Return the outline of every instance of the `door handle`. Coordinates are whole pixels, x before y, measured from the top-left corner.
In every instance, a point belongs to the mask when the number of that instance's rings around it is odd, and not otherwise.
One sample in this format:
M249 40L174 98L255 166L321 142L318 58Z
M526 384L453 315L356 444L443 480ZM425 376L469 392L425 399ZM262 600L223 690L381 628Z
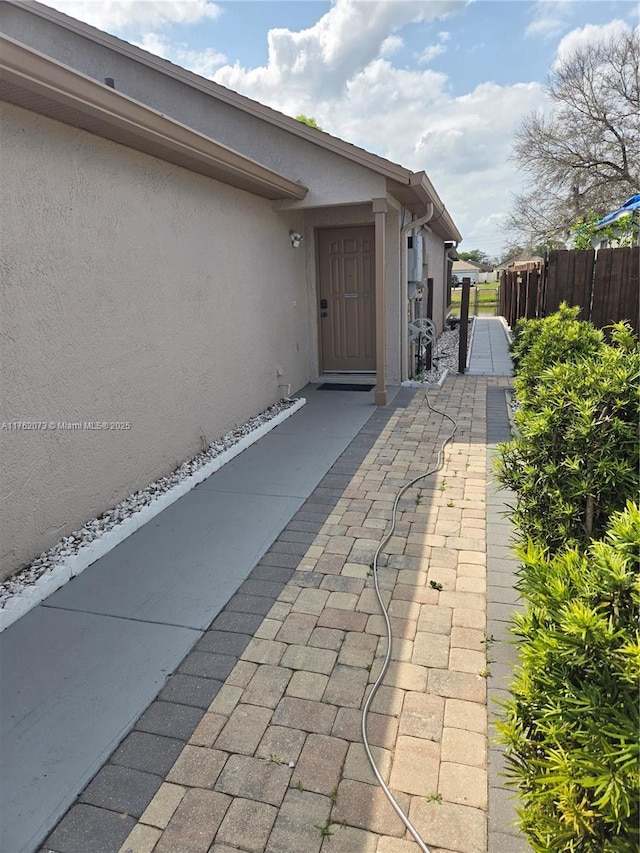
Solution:
M321 317L327 317L328 315L329 314L325 311L324 310L321 314Z

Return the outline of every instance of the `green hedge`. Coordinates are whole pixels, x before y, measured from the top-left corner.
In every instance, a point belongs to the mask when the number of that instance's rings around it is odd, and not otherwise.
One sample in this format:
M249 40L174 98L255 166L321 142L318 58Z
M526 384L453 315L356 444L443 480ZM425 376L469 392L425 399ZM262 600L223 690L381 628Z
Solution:
M535 391L542 373L551 366L561 363L573 363L582 358L598 354L605 344L603 333L587 322L577 320L580 309L562 302L559 311L543 319L521 319L515 325L511 353L516 372L515 389L518 396L523 399L530 397Z
M615 517L604 541L593 543L585 554L574 548L549 558L545 550L531 543L518 549L522 567L519 588L527 603L524 613L516 617L515 632L521 639L521 660L506 708L506 720L499 725L505 744L512 774L521 794L520 823L536 853L631 853L638 849L638 777L640 716L638 710L640 590L638 584L640 544L640 515L637 505L630 504L625 511Z
M520 660L501 730L512 779L521 792L520 823L536 853L630 853L638 850L638 760L640 656L638 625L640 618L639 564L640 546L640 515L635 501L639 490L638 443L640 353L630 328L620 323L604 334L576 318L578 310L564 305L557 314L543 320L523 321L516 325L513 348L516 371L515 387L520 409L515 418L520 435L501 446L497 477L517 494L513 515L519 534L519 589L526 604L524 614L516 617L514 629L520 640Z
M602 536L612 513L623 508L627 499L635 497L639 488L637 423L640 416L638 385L640 375L640 353L602 343L597 352L541 369L535 388L517 393L522 405L515 418L519 436L502 445L497 467L500 482L516 492L518 500L512 518L522 534L551 549L574 545L586 546L591 539Z

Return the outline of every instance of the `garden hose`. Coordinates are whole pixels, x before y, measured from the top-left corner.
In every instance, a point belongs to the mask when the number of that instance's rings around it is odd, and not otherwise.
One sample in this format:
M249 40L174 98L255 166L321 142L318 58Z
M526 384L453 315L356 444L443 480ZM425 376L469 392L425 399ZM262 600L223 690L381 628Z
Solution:
M397 508L400 500L406 491L421 480L439 471L443 466L444 449L446 445L454 436L457 428L457 423L454 418L432 406L425 390L425 399L428 407L431 411L448 419L453 425L453 430L442 442L438 451L438 458L434 468L414 478L398 491L393 504L391 523L390 529L377 547L372 564L372 572L376 594L385 620L387 636L387 648L385 658L380 673L375 681L363 707L361 721L361 728L364 748L373 771L382 789L396 813L411 834L423 853L430 853L429 849L396 800L383 778L376 764L368 741L366 729L368 713L372 701L386 673L391 658L392 648L392 630L389 615L381 595L378 578L378 559L381 552L392 536L396 528Z

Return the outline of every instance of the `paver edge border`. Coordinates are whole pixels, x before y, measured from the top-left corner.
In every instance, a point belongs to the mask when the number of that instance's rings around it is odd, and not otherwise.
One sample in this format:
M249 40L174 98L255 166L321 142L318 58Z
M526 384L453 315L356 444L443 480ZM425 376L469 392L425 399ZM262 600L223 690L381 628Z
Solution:
M7 628L100 558L105 555L168 507L190 491L277 426L290 417L306 404L306 398L299 398L289 407L264 423L198 470L96 539L81 548L64 562L43 575L34 583L12 597L0 612L0 633Z
M441 390L445 380L451 371L449 368L445 368L443 373L436 382L422 382L415 380L406 380L401 383L401 387L406 388L434 390Z
M500 319L504 328L505 333L510 346L513 342L513 335L512 331L507 322L504 316L500 316Z
M465 365L465 373L470 369L471 361L471 357L475 334L477 314L471 318L471 328L468 340L467 349L467 355Z

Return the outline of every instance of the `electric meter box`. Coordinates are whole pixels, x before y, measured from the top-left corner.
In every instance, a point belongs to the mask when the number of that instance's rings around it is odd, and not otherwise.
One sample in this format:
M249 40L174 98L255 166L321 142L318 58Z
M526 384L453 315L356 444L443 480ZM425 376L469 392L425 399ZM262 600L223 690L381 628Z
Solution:
M423 270L424 256L423 239L422 235L408 236L408 281L418 283L423 281Z

